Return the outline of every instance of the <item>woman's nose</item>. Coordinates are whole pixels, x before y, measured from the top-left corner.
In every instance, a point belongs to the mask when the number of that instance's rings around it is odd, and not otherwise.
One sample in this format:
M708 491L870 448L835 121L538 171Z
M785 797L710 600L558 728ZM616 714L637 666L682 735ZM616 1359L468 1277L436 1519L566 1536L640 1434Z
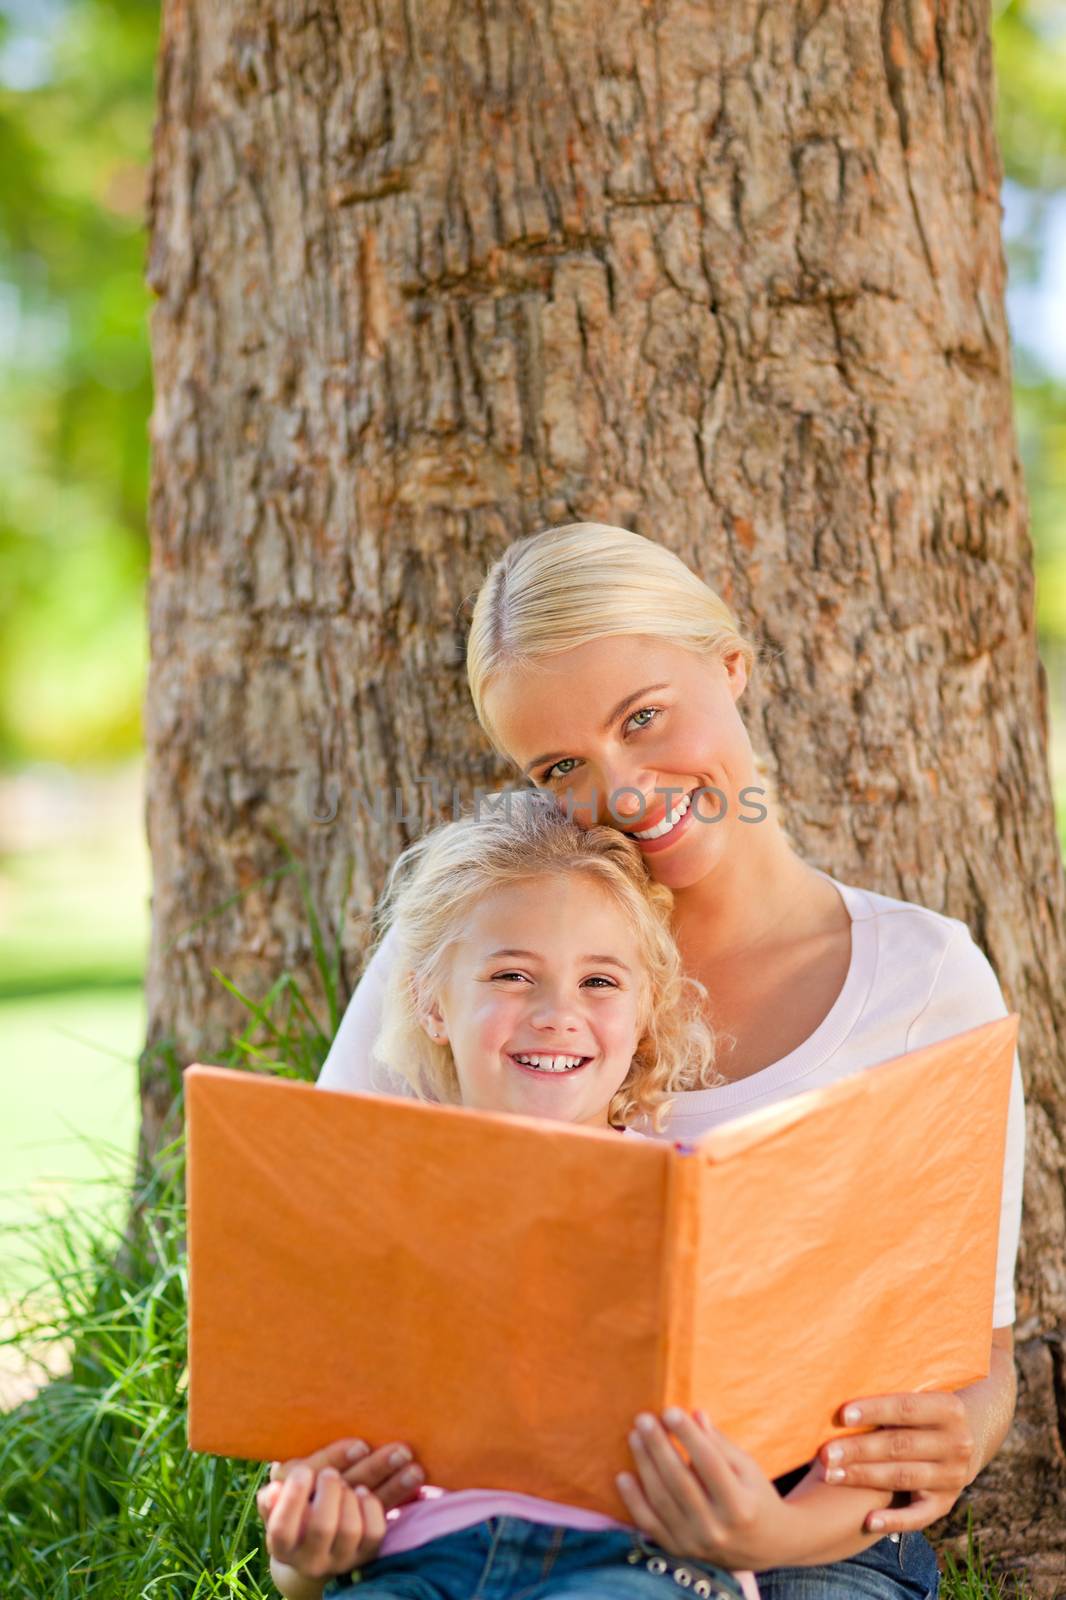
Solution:
M587 791L580 796L582 804L593 812L596 821L602 824L636 819L647 814L654 803L655 776L641 769L625 771L604 767L600 773L593 777Z

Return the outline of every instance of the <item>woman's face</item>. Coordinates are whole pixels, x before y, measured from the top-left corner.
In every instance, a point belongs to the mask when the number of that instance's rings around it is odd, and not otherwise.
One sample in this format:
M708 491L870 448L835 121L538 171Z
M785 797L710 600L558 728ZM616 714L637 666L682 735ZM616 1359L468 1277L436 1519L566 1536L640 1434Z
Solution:
M637 940L610 893L583 873L544 876L489 892L479 901L452 949L445 987L423 1021L430 1035L449 1042L457 1071L462 1104L479 1109L606 1127L610 1101L628 1075L639 1039L642 997L647 982Z
M605 822L635 837L653 877L673 889L687 888L703 879L748 830L761 808L761 793L746 798L743 791L758 786L751 746L736 706L747 680L741 654L713 661L671 643L642 635L603 638L539 661L531 670L505 669L492 681L485 695L486 710L497 737L526 778L552 793L581 827ZM639 838L665 821L699 788L708 791L689 803L688 812L653 840Z

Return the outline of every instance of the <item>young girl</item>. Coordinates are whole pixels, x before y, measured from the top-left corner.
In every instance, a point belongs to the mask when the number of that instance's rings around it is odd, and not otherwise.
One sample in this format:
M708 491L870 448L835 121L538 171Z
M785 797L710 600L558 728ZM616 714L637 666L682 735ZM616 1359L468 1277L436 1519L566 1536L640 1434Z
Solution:
M614 828L581 828L564 817L549 797L533 791L496 798L488 815L445 824L411 847L396 864L377 914L379 931L391 924L395 954L375 1050L420 1096L486 1110L536 1116L627 1133L658 1127L671 1095L716 1083L713 1036L701 1013L702 986L684 977L670 927L672 894L649 879L637 846ZM731 1576L727 1567L821 1560L827 1547L847 1553L873 1541L860 1530L870 1508L888 1504L888 1494L858 1490L845 1497L813 1481L786 1502L745 1454L727 1446L706 1423L677 1413L666 1417L723 1511L719 1550L683 1549L678 1560L611 1517L499 1490L430 1491L386 1519L381 1501L344 1476L344 1441L306 1463L291 1463L260 1495L275 1582L291 1600L319 1600L326 1576L361 1568L357 1593L369 1600L388 1596L553 1595L665 1595L667 1583L725 1597L754 1592L750 1573ZM686 1494L681 1457L660 1459L662 1493Z

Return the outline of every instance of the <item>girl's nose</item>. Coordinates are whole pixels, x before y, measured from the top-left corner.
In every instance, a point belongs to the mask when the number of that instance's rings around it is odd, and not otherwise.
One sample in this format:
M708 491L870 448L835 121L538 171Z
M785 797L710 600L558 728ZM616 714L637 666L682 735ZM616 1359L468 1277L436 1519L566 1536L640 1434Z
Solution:
M573 1003L562 997L555 999L544 996L531 1014L532 1025L539 1030L563 1033L577 1032L581 1024Z

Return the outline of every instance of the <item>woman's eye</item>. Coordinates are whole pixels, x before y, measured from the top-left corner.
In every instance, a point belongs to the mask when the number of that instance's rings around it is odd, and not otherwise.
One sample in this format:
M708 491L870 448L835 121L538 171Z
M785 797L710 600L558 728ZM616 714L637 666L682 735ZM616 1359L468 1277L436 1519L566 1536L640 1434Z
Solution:
M493 974L493 981L500 979L525 979L525 975L517 972L506 972Z
M576 758L563 758L541 773L541 783L552 783L555 778L569 776L576 763ZM626 722L627 727L636 721L636 731L649 727L661 713L661 708L653 707L645 707L630 715ZM637 722L637 718L647 717L649 720ZM567 771L561 771L565 766Z
M609 988L615 988L618 986L611 980L603 977L595 976L584 981L590 984L604 984Z

